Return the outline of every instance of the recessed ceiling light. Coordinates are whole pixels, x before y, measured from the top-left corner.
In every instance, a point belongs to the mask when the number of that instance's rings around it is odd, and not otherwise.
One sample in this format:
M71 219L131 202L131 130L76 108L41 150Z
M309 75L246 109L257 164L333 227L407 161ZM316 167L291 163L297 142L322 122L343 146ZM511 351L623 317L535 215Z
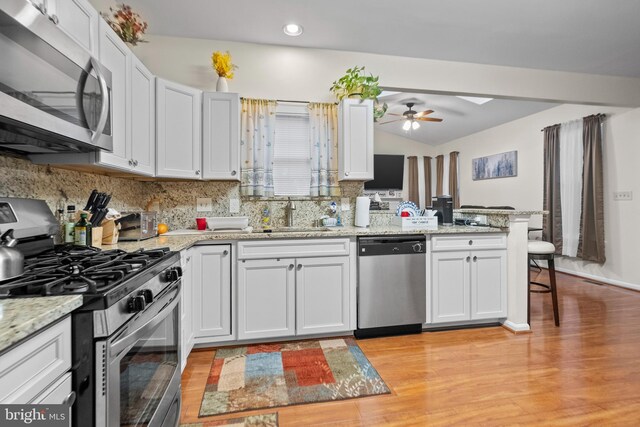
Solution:
M303 32L303 27L297 24L292 23L284 26L283 25L283 30L286 35L291 36L298 36L302 34Z
M493 98L481 97L461 96L457 96L458 98L474 103L478 105L482 105L492 100L493 100Z

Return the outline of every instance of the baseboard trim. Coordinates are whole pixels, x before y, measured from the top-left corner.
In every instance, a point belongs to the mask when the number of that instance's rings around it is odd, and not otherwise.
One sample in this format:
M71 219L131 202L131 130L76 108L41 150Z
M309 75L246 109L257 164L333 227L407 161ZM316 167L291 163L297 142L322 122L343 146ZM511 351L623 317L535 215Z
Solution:
M511 321L507 320L505 320L502 324L503 327L511 332L515 334L527 333L531 333L532 332L529 324L525 323L515 323Z
M583 272L576 271L561 267L555 266L556 271L575 276L592 280L619 287L636 291L640 291L640 285L622 281L608 278Z

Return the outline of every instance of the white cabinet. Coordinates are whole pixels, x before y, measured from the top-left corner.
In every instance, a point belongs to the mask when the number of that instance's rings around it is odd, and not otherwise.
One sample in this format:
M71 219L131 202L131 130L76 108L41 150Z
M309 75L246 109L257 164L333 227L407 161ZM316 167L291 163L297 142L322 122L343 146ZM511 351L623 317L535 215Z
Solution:
M32 404L68 404L73 402L75 395L72 391L72 376L70 372L68 372L48 388L30 402Z
M229 336L231 332L231 251L230 245L203 245L194 247L189 250L192 260L193 284L192 305L194 339L201 341L214 337Z
M295 259L271 259L267 260L244 260L238 263L238 339L271 338L295 335Z
M199 179L201 175L201 120L202 112L201 105L202 91L189 87L158 78L157 83L157 115L156 119L157 127L157 161L156 176L161 177Z
M111 119L113 138L113 149L111 153L103 152L98 153L98 163L126 170L130 169L130 148L128 143L130 128L130 120L128 120L130 109L130 75L129 71L131 58L130 51L126 45L109 26L104 20L99 19L99 57L101 64L111 71L112 77L111 95L112 111Z
M212 92L203 94L203 124L202 147L203 157L202 178L212 180L240 180L240 94L234 93Z
M181 296L181 368L184 371L189 354L193 347L194 343L193 314L193 289L194 287L192 261L193 257L192 250L188 249L181 252L181 266L183 273L181 281L182 285Z
M98 43L97 39L99 14L87 0L46 0L47 12L54 22L67 34L94 56L97 56L98 50Z
M296 272L296 335L337 332L349 330L349 256L337 257L303 258L297 259Z
M71 320L69 316L39 333L0 356L0 404L24 404L43 399L52 392L51 385L58 382L71 368L72 353L71 344ZM65 390L59 390L56 396Z
M464 235L432 236L431 241L431 305L432 323L440 323L502 318L507 316L507 274L506 235L501 234L493 235Z
M373 163L374 149L373 100L345 99L339 105L338 129L339 147L338 153L339 181L349 180L362 181L374 179Z
M155 159L156 149L156 142L155 133L156 129L155 114L156 101L155 92L155 76L135 56L131 55L130 79L131 87L129 123L130 121L130 136L128 143L130 150L130 166L133 172L143 175L154 176L156 163Z

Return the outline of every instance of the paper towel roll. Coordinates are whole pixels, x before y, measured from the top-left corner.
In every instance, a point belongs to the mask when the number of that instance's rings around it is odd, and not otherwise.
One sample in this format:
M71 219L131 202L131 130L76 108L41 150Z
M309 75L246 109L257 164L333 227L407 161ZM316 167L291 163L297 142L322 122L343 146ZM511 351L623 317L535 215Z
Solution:
M369 216L369 211L370 201L369 197L362 196L356 198L355 226L360 227L368 227L370 223Z

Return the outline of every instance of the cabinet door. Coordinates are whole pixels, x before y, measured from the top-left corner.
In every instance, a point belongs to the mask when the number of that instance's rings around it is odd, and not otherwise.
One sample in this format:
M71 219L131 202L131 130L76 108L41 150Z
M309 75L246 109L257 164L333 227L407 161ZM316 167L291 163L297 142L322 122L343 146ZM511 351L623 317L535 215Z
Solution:
M269 338L295 335L295 259L270 259L268 260L245 260L238 263L238 339Z
M98 55L98 26L99 14L89 2L85 0L48 0L48 13L55 16L61 29L94 56Z
M296 271L296 329L297 335L336 332L349 330L350 321L349 304L349 257L324 257L322 258L302 258L297 260Z
M470 256L469 251L460 251L456 252L432 252L432 303L433 323L460 321L470 319Z
M129 71L131 58L129 49L102 18L100 19L99 30L100 36L99 40L100 60L103 65L111 71L112 77L111 99L112 109L113 149L111 153L102 151L98 155L98 163L119 169L130 170L130 163L131 155L128 141L130 129L129 117L130 75Z
M194 337L193 316L193 303L194 305L193 292L194 284L192 267L193 251L190 249L181 252L181 266L183 271L182 282L181 317L181 345L182 371L186 367L186 363L190 352L193 346Z
M339 111L339 180L371 180L374 176L373 165L374 147L373 124L373 100L366 100L346 99L340 102Z
M488 250L484 251L475 251L471 252L471 319L503 318L507 316L507 299L506 278L507 274L506 259L506 250Z
M68 404L73 396L72 387L72 375L70 372L65 374L49 387L31 401L30 404Z
M133 171L139 174L151 176L155 174L155 102L155 76L132 54L131 71L131 97L130 120L131 135L130 139L131 149L131 158L133 165Z
M191 248L193 264L193 294L194 338L201 338L231 335L231 258L229 245L206 245Z
M203 98L203 179L220 180L240 180L240 98L238 94L217 92L213 93L204 93Z
M157 127L157 163L156 176L161 177L201 179L201 94L199 90L157 78L157 115L156 119Z

